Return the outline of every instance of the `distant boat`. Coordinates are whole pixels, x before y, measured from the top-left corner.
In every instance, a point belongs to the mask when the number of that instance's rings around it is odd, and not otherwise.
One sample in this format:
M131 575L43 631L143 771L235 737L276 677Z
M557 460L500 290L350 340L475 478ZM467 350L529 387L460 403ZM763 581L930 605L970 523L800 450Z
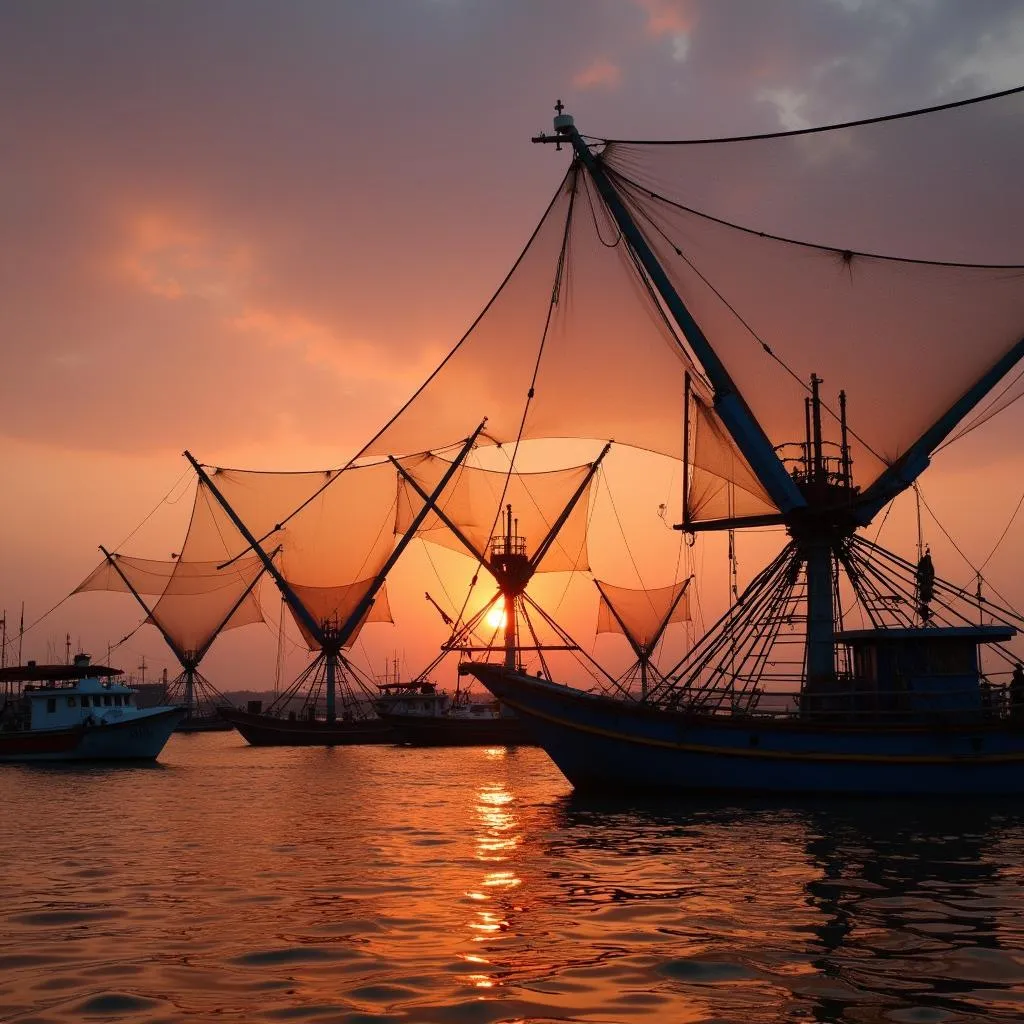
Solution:
M427 679L402 683L387 683L380 686L381 695L374 703L378 717L392 729L396 743L412 746L480 746L537 745L516 715L503 710L496 700L474 700L464 691L453 698Z
M88 655L77 655L71 665L28 665L0 668L0 680L9 692L0 711L0 761L152 760L158 757L174 729L186 714L186 708L173 706L138 708L133 689L114 680L122 670L90 665Z
M237 730L248 743L254 746L332 746L390 744L395 742L395 737L389 726L378 718L338 718L329 721L309 713L303 715L293 712L279 716L263 713L260 701L250 701L248 709L244 711L233 707L222 707L217 710L221 716Z

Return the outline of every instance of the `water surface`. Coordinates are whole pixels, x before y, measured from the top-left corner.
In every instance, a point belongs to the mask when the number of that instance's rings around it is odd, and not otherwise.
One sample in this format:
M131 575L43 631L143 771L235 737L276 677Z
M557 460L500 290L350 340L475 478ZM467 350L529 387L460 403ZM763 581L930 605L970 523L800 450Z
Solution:
M149 767L0 767L0 1021L41 1024L76 1021L327 1021L481 1024L502 1021L674 1022L711 1021L959 1022L1024 1019L1024 808L1016 803L770 802L747 799L657 802L580 800L539 750L254 749L233 733L173 737L157 765Z

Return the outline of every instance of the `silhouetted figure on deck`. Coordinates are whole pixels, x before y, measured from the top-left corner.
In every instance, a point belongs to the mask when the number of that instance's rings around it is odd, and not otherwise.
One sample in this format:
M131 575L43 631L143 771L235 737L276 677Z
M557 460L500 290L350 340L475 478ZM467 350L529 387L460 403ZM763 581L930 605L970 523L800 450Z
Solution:
M1018 662L1014 668L1009 686L1010 713L1012 717L1024 717L1024 666Z

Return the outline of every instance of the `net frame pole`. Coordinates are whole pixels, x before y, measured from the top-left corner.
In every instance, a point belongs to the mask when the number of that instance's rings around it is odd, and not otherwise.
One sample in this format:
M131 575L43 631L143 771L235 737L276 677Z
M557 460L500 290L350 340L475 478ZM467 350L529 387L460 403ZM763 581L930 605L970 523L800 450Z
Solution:
M618 611L605 592L600 581L595 578L593 582L598 590L601 598L608 607L634 652L639 662L643 655L643 647L637 642L632 633L626 625Z
M560 103L554 123L556 135L534 137L533 142L550 143L570 142L577 158L588 172L627 243L644 269L707 376L714 392L714 407L733 439L773 501L783 513L807 506L807 502L785 469L770 441L720 359L673 285L631 216L600 161L592 152L576 127L571 116L562 114Z
M422 495L423 505L375 578L367 594L362 598L339 631L339 649L346 643L374 602L377 593L383 585L387 576L409 544L414 539L419 528L429 513L438 511L436 505L451 479L473 448L487 421L484 419L467 439L445 473L430 495Z
M252 581L245 589L243 593L225 616L202 648L195 652L195 659L194 664L196 668L205 656L214 641L240 607L253 591L266 571L264 567L256 575ZM272 560L281 550L280 545L269 554Z
M609 440L591 465L586 475L553 524L530 560L531 569L536 570L552 545L582 496L586 491L613 444Z
M270 574L289 606L321 648L328 642L323 629L291 588L260 543L237 514L203 467L187 449L183 454L196 472L201 482L208 488L238 531L263 563L266 571Z
M649 651L653 651L667 627L671 623L671 618L683 597L687 596L689 588L694 579L694 575L692 574L685 580L683 585L671 603L667 613L655 632L648 645ZM692 621L692 617L688 611L688 620Z
M116 556L107 550L103 545L99 545L99 549L104 555L107 561L125 584L133 596L146 613L148 621L157 627L165 641L181 665L183 669L188 669L188 660L186 655L155 618L152 611L117 563Z
M474 544L452 520L442 508L438 507L433 509L434 513L468 551L482 566L485 562L485 553L478 550ZM404 481L414 490L421 500L428 501L428 494L395 456L387 456Z
M989 393L1010 370L1024 358L1024 337L1022 337L909 447L906 452L884 471L868 488L853 508L859 525L866 526L888 502L910 487L929 465L931 454L949 434Z

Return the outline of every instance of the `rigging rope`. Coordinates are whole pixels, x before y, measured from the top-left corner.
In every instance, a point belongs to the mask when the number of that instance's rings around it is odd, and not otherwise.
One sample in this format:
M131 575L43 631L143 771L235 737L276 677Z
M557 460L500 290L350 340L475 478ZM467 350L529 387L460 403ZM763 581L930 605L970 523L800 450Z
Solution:
M145 517L112 551L117 552L135 536L160 508L163 504L176 504L184 496L185 488L177 498L171 500L171 496L182 482L191 476L191 467L188 467L175 482L167 493Z
M1008 401L1005 405L995 408L1010 390L1015 385L1024 377L1024 367L1002 388L999 394L992 397L986 404L984 408L978 411L972 419L935 449L933 455L959 440L1007 409L1024 396L1024 392L1019 393Z
M1021 508L1024 503L1024 491L1021 496L1016 505L1005 528L1002 532L988 556L984 559L979 567L979 574L993 557L1007 535Z
M939 520L918 487L921 502L943 534L963 560L973 571L976 580L987 583L990 589L1009 610L1019 617L1020 615L1009 600L982 574L979 568L975 567L971 561L957 544L950 534ZM960 593L967 594L967 586L960 589Z
M828 132L925 115L997 99L1024 92L1024 86L1018 86L985 95L894 113L827 125L741 136L679 140L651 140L599 139L607 145L620 144L661 146L690 145L705 145L719 143L733 143L801 136Z
M646 210L639 203L636 198L617 186L620 197L656 231L673 250L690 268L729 311L769 357L775 360L797 383L808 395L812 392L811 388L761 336L714 284L700 271L679 246L674 243ZM847 431L854 437L884 465L889 462L848 424ZM628 178L609 169L609 176L621 180L634 187L648 193L653 198L663 199ZM821 405L833 418L836 422L840 422L840 415L826 402L819 399ZM708 216L681 206L680 208L701 217ZM764 237L771 237L759 232L753 232L748 229L739 229ZM671 205L677 205L668 200L662 200ZM709 216L707 219L717 220ZM639 269L639 263L635 261Z
M628 185L655 200L703 220L752 236L803 248L811 249L840 257L844 265L849 266L853 257L896 263L960 269L989 270L1024 270L1024 264L983 264L952 261L939 261L861 251L777 235L724 219L681 203L653 190L612 167L606 167L609 176Z

